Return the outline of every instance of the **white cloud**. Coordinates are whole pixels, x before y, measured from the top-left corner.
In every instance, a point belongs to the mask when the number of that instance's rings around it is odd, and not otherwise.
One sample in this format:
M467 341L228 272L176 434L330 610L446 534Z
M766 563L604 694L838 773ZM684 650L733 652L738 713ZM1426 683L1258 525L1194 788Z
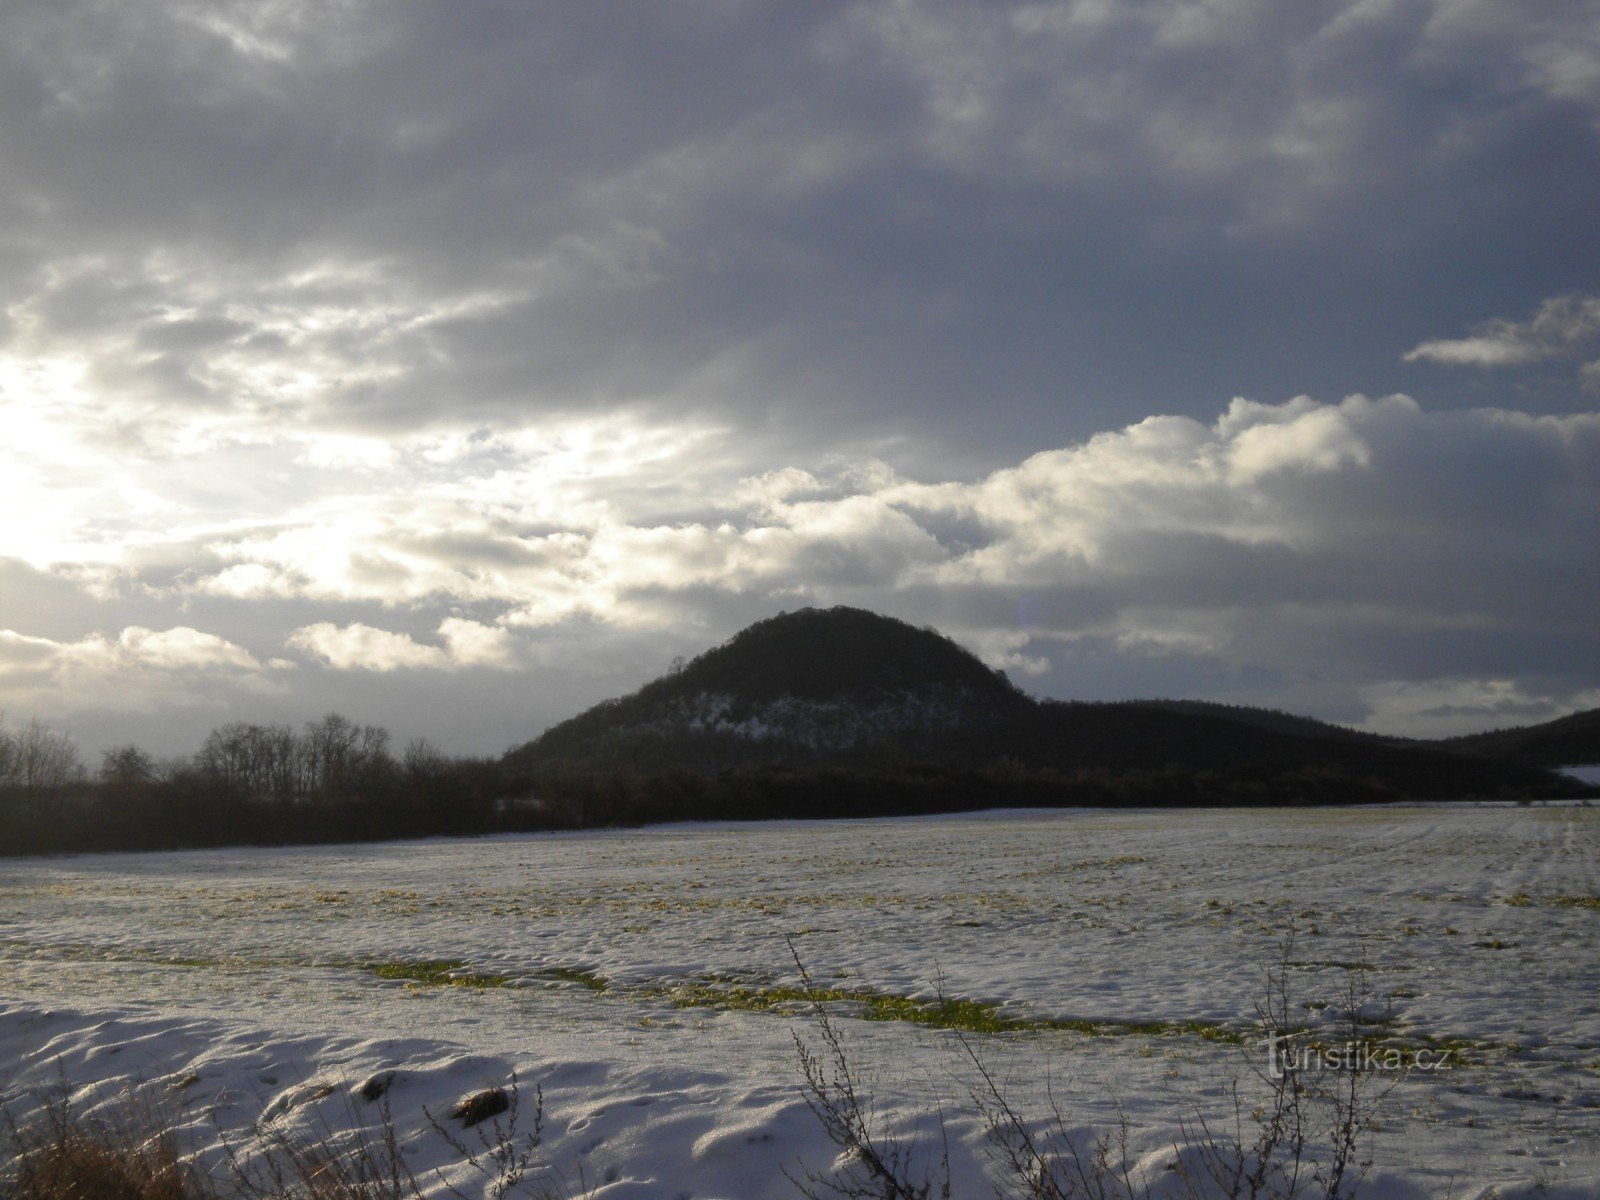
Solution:
M1532 342L1514 326L1487 328L1484 332L1466 338L1434 340L1423 342L1403 356L1406 362L1426 360L1448 365L1481 367L1488 368L1524 364L1548 357L1550 350Z
M1051 664L1047 657L1025 653L1030 637L1025 631L985 628L968 630L954 630L948 631L992 668L1003 670L1013 677L1031 678L1041 676L1050 670Z
M444 639L451 660L463 667L475 666L512 669L520 665L520 645L514 635L508 629L460 618L451 617L440 623L439 634Z
M242 647L216 635L182 625L159 631L131 625L114 637L95 634L67 642L0 629L0 705L26 711L57 714L88 710L136 711L153 706L183 707L210 703L220 691L263 691L277 687L292 664L278 658L264 662Z
M968 581L1003 586L1115 577L1130 567L1128 555L1153 538L1215 538L1243 546L1301 544L1309 531L1283 499L1305 491L1317 476L1343 481L1364 478L1373 462L1368 440L1393 424L1421 418L1414 402L1401 396L1375 401L1355 396L1338 405L1323 405L1304 397L1276 407L1237 400L1212 426L1184 417L1153 417L1120 431L1100 435L1079 446L1044 452L973 484L907 485L887 492L912 509L969 513L988 529L983 545L939 564L935 577L949 583Z
M1241 614L1235 610L1193 610L1182 606L1146 607L1135 603L1122 610L1108 623L1105 632L1119 650L1140 656L1163 657L1174 655L1210 657L1217 655L1235 641Z
M438 630L443 647L419 642L407 635L356 622L341 626L326 621L296 629L286 641L289 646L309 653L337 671L357 670L384 673L399 670L455 670L471 667L510 669L520 665L520 645L508 629L454 617L442 621Z
M263 528L229 530L208 541L210 561L172 583L173 594L271 602L278 598L410 606L485 605L497 625L441 625L441 644L424 644L363 625L305 627L298 643L337 665L455 667L507 657L507 628L549 629L579 616L626 628L672 624L697 597L834 596L880 604L896 595L944 591L977 597L1025 587L1084 597L1092 616L1056 622L1054 634L1107 636L1124 646L1234 646L1250 615L1332 591L1340 604L1376 606L1387 613L1469 611L1512 627L1529 594L1499 581L1508 570L1550 573L1592 556L1590 509L1558 498L1591 493L1600 463L1600 415L1537 418L1510 412L1429 413L1399 396L1324 404L1302 397L1277 406L1237 400L1212 424L1174 416L1154 417L969 481L915 482L870 465L825 474L793 467L723 484L696 474L715 519L653 520L651 510L699 460L704 441L677 439L677 453L641 468L660 484L613 493L614 473L544 475L535 438L502 438L489 471L439 479L409 451L375 491L333 492ZM1186 610L1198 633L1160 633L1143 620L1121 625L1106 614L1151 606Z
M228 566L202 580L196 589L212 595L241 599L256 599L293 596L303 590L303 582L295 579L285 571L259 562L245 562Z
M401 669L440 668L450 665L449 655L441 648L416 642L407 635L357 623L341 626L328 622L321 622L294 630L286 644L322 659L335 670L363 670L383 673Z
M263 664L243 648L214 635L180 625L161 632L130 625L113 640L97 634L69 643L0 629L0 664L32 667L43 664L80 666L92 670L116 670L146 668L167 671L227 670L253 672L264 669Z
M1286 406L1282 419L1266 419L1231 434L1227 456L1231 480L1248 485L1276 472L1333 472L1347 466L1364 467L1370 464L1370 452L1355 428L1358 419L1352 411L1359 406L1353 401L1337 409L1312 405L1303 398ZM1244 403L1236 400L1227 417L1219 422L1218 429L1225 429Z
M1437 0L1432 5L1421 49L1423 58L1444 58L1467 51L1490 52L1510 69L1521 86L1588 110L1592 119L1600 105L1600 33L1592 8L1580 0L1550 3L1526 10L1488 0Z
M263 665L245 649L216 636L186 627L177 627L161 632L130 626L121 632L114 647L117 656L130 662L170 670L203 670L226 669L251 672L261 670Z
M1519 365L1556 357L1579 354L1600 347L1600 296L1573 294L1544 301L1532 317L1520 322L1498 319L1486 323L1466 338L1425 341L1404 355L1404 362L1425 360L1450 365L1489 368ZM1583 369L1590 370L1600 363L1590 363Z

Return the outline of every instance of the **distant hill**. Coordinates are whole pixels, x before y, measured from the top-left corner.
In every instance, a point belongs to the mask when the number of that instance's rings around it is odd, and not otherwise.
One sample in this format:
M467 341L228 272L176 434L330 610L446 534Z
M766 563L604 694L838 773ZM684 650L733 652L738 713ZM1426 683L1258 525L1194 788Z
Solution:
M1435 744L1450 750L1524 765L1551 768L1600 763L1600 709L1592 709L1536 725L1491 731L1444 740Z
M1533 767L1552 768L1600 763L1600 709L1589 710L1539 724L1439 739L1422 739L1394 737L1360 731L1307 717L1260 708L1187 700L1183 701L1153 701L1148 703L1175 711L1217 716L1277 731L1352 741L1448 751Z
M1194 700L1153 700L1135 702L1176 712L1221 718L1275 732L1370 743L1392 742L1404 740L1387 738L1382 735L1359 731L1329 722L1272 709Z
M604 702L550 729L510 755L521 766L554 762L599 769L721 768L769 761L845 761L857 753L891 744L908 745L958 729L991 729L1034 704L999 674L942 634L859 609L840 607L827 610L805 609L763 620L629 696Z
M1542 769L1466 755L1420 743L1397 743L1333 726L1331 735L1318 732L1319 722L1305 721L1306 732L1266 727L1256 721L1227 715L1222 705L1211 711L1183 709L1163 702L1065 703L1041 702L1024 719L983 740L1033 766L1061 771L1091 767L1124 773L1155 769L1201 771L1229 777L1282 782L1300 777L1323 782L1307 792L1338 793L1337 779L1347 781L1350 796L1425 799L1562 795L1569 790Z
M805 609L764 620L627 697L605 701L507 754L506 763L520 772L634 773L817 772L909 776L966 780L959 789L978 797L997 779L1045 804L1080 794L1091 779L1110 794L1160 797L1183 781L1195 803L1211 797L1257 797L1260 802L1315 799L1447 798L1573 794L1572 785L1532 766L1420 743L1402 744L1289 714L1191 702L1064 703L1034 701L946 636L862 609Z

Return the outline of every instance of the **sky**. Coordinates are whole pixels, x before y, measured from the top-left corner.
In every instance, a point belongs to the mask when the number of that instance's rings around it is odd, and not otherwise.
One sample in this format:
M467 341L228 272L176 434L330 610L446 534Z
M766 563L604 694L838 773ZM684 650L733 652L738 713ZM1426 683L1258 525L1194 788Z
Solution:
M1037 695L1076 699L1182 696L1289 709L1368 729L1431 737L1545 719L1600 704L1600 14L1593 0L1132 0L567 4L498 0L9 0L0 29L0 708L71 732L88 754L122 742L180 755L228 720L299 723L333 710L460 753L495 754L780 610L849 603L940 628Z

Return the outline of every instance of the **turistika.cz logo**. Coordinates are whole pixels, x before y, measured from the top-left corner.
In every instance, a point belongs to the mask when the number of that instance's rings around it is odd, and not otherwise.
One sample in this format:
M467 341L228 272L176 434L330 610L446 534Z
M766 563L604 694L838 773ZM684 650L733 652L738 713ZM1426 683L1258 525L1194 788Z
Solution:
M1308 1036L1302 1033L1282 1033L1272 1032L1259 1043L1267 1048L1269 1077L1276 1080L1293 1073L1351 1072L1416 1070L1429 1071L1441 1069L1449 1065L1451 1051L1423 1048L1409 1050L1365 1041L1352 1040L1341 1043L1298 1042L1294 1039Z

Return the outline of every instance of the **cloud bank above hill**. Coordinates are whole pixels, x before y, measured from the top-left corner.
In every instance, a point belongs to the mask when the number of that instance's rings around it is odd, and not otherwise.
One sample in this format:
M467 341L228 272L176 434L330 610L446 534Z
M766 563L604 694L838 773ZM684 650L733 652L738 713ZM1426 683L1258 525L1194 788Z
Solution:
M26 700L47 676L72 706L100 705L107 679L208 676L218 687L310 689L328 675L407 680L467 674L498 695L539 690L541 678L571 686L596 631L647 655L613 667L632 682L776 609L849 602L940 626L1044 693L1092 696L1158 678L1204 680L1209 694L1288 697L1348 720L1439 730L1558 711L1592 695L1600 637L1593 620L1600 524L1600 414L1537 416L1502 410L1430 413L1402 395L1325 404L1303 397L1276 406L1237 400L1212 421L1159 415L969 480L915 480L873 460L738 475L731 435L710 429L567 428L323 446L287 445L256 465L263 479L290 473L302 498L264 520L214 519L189 501L184 541L160 540L189 483L155 497L153 528L102 531L87 511L70 541L95 551L70 571L88 604L139 603L182 620L211 619L222 633L134 628L59 642L7 634L0 686ZM562 714L562 697L543 695L551 719Z

